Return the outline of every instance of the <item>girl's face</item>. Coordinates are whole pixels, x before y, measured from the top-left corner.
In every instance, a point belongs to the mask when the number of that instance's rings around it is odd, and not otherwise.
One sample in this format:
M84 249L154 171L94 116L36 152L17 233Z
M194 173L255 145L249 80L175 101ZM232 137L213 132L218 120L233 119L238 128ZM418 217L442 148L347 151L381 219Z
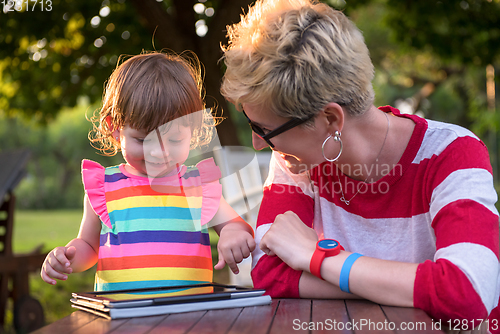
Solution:
M115 137L119 135L122 154L128 165L126 168L133 174L141 176L158 177L165 176L184 163L188 157L190 149L191 135L191 128L176 121L174 121L162 126L149 133L144 131L131 128L127 125L116 132Z

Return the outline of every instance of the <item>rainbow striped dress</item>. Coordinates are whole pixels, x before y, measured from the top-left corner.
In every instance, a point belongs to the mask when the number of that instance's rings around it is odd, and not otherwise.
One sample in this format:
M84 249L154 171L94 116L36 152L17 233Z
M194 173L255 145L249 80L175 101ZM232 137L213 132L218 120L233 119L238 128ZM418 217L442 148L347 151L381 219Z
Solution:
M221 174L213 159L207 159L192 167L182 166L177 174L154 179L152 185L149 178L132 175L126 171L124 165L105 168L93 161L82 160L82 175L84 187L92 207L101 220L100 242L95 283L95 291L192 284L211 282L213 274L210 243L207 224L218 210L222 190L219 181Z

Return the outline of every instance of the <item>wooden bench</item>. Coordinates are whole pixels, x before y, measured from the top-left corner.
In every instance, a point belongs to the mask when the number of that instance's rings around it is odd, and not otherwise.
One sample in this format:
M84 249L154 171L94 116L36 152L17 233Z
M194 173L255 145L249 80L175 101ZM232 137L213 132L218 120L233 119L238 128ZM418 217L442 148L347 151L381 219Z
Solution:
M12 241L14 222L15 200L14 189L25 175L25 167L30 155L28 150L0 152L0 332L4 325L8 299L12 297L14 306L14 326L18 332L28 332L44 326L44 313L41 304L35 299L30 296L29 287L29 273L39 271L46 255L41 252L43 245L39 246L28 254L13 254Z

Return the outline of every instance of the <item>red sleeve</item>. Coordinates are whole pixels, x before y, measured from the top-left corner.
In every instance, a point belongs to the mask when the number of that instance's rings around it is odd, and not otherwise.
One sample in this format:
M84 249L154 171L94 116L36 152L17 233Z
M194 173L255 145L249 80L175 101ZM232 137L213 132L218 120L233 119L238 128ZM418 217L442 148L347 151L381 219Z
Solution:
M435 262L428 260L418 266L415 285L414 306L424 310L435 319L440 319L444 321L462 319L477 322L478 319L485 319L488 313L480 297L475 291L471 283L463 272L455 265L449 261L444 259L440 259ZM418 294L419 289L426 289L426 294Z
M314 202L312 198L302 192L301 188L295 185L272 184L271 186L264 189L264 195L257 222L256 240L258 244L263 235L267 231L277 215L289 211L295 212L308 227L312 227ZM267 294L274 298L299 298L299 282L302 272L291 268L275 256L268 256L261 251L257 245L257 251L252 255L259 258L251 273L255 288L265 289Z
M418 266L414 288L414 306L423 309L434 318L446 321L469 320L471 325L479 319L486 319L499 298L495 291L498 283L499 253L499 236L498 213L495 208L497 196L494 190L493 183L487 150L480 141L471 137L463 137L454 141L441 153L430 158L426 192L430 202L430 213L436 240L436 250L434 261L426 261Z
M499 306L494 309L493 310L490 315L488 319L489 321L489 330L491 334L500 334L500 299L499 302Z

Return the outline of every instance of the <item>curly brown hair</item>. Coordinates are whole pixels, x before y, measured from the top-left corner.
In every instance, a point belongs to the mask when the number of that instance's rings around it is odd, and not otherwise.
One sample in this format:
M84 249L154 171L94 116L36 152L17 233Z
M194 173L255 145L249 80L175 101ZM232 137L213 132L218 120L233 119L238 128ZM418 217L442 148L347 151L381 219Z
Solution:
M104 91L102 107L91 117L93 127L88 136L92 146L108 156L115 155L120 149L120 144L112 135L113 131L127 125L135 129L151 132L158 127L182 116L187 125L191 126L192 131L191 148L195 148L209 143L213 135L214 123L209 110L204 107L202 82L201 65L195 54L187 52L179 55L173 53L155 52L148 52L128 58L124 56L120 57L119 64L108 80Z

